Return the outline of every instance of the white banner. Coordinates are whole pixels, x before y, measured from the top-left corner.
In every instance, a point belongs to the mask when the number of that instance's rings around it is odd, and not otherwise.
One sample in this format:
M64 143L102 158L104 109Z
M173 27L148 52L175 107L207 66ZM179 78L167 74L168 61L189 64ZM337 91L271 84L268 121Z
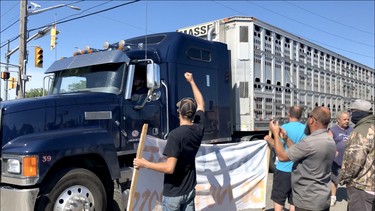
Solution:
M258 141L244 142L229 144L212 145L210 144L202 144L196 156L197 181L195 202L196 206L196 210L213 211L223 211L242 210L252 208L264 208L266 200L266 185L268 172L267 151L267 143L263 139ZM139 210L141 211L152 210L162 211L161 205L162 197L163 181L164 177L162 173L142 168L139 173L138 181L133 202L133 210ZM154 162L161 162L166 159L162 154L167 141L150 136L147 136L143 153L143 157L148 160Z

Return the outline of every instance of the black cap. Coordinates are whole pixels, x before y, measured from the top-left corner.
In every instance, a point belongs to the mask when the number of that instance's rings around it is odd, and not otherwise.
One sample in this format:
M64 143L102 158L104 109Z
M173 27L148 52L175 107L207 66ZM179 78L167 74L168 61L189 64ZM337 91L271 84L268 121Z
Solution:
M176 104L178 108L177 110L181 115L186 117L190 119L194 116L197 108L197 105L194 99L190 98L184 98L181 100Z

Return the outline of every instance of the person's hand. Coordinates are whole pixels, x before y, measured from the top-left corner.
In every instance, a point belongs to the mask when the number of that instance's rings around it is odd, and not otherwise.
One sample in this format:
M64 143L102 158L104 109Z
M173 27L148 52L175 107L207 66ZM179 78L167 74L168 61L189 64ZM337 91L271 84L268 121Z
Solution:
M287 133L284 129L280 128L280 137L284 140L286 141L288 138L288 137Z
M268 135L267 134L264 138L264 140L265 140L269 143L273 141L272 137Z
M134 168L138 169L141 168L145 168L146 166L147 160L146 160L143 158L140 159L136 158L133 160L133 164Z
M269 135L266 135L264 138L264 140L266 140L269 146L273 148L274 146L274 142L275 142L273 138Z
M270 132L271 130L274 136L279 135L280 131L280 129L278 121L273 121L275 120L271 119L269 124L270 130Z
M190 83L190 82L194 81L193 76L193 74L189 72L185 72L184 77L185 75L186 80Z

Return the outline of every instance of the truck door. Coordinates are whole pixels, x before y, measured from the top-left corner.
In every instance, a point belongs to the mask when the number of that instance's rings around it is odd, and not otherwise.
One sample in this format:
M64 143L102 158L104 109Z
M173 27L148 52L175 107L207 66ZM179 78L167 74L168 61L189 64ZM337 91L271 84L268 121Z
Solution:
M160 89L150 89L147 85L147 64L140 63L135 65L130 65L127 77L127 83L126 88L129 88L128 94L125 94L125 101L123 110L124 114L124 123L127 136L127 145L133 145L134 142L138 142L142 131L143 124L148 123L148 129L147 134L155 137L162 138L164 133L161 121L162 116L165 116L165 104L160 97L161 93Z

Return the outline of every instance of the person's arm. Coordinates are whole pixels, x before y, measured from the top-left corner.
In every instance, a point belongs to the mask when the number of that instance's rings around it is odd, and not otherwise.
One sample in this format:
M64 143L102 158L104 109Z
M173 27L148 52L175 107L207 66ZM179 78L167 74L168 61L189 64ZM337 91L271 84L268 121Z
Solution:
M285 141L285 144L289 147L290 147L295 144L294 143L290 138L289 140L287 133L284 129L280 128L280 134L281 138Z
M169 174L173 174L174 172L177 161L177 158L173 157L168 157L166 161L167 162L162 162L158 163L150 162L147 160L143 158L139 159L135 158L133 161L134 168L138 169L141 168L145 168L149 169L163 173Z
M345 184L358 176L363 168L366 164L366 159L370 150L367 148L365 143L368 143L368 139L364 136L360 137L360 136L357 132L353 132L350 136L347 141L346 149L344 153L342 165L342 170L340 176L340 184Z
M192 73L186 72L184 75L186 79L190 84L191 85L195 100L197 104L197 110L205 111L205 103L202 95L199 89L195 83L193 77Z
M333 134L329 128L328 133L328 135L333 138Z
M275 142L273 138L271 136L267 135L264 137L264 138L271 147L274 148L274 144Z
M286 152L284 149L283 144L280 140L279 136L280 132L280 129L278 121L274 122L271 119L269 126L270 124L270 129L272 132L274 139L274 146L275 152L279 160L285 162L283 161L288 161L290 160L286 153Z
M329 128L328 131L329 132L327 132L330 137L333 138L334 135L333 134ZM337 157L339 153L336 149L335 157ZM337 145L337 144L336 143L336 145Z

